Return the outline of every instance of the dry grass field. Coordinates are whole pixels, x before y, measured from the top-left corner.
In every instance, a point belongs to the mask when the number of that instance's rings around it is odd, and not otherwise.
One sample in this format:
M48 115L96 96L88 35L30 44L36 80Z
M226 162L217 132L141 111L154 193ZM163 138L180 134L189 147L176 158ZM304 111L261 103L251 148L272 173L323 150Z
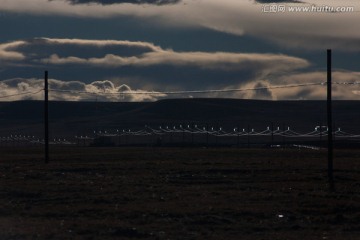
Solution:
M327 165L326 152L309 150L227 149L150 148L94 148L60 147L51 149L51 163L43 164L42 149L36 148L0 148L0 239L360 239L360 150L347 150L335 151L335 174L336 192L330 193L327 186Z

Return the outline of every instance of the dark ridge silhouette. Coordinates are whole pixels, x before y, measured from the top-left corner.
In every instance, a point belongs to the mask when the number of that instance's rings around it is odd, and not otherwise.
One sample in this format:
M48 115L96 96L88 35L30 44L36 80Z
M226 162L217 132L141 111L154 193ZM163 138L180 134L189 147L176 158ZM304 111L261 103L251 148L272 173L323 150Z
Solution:
M90 132L96 129L142 128L146 125L156 127L168 125L191 124L208 124L214 126L220 126L230 129L234 127L246 128L248 126L259 129L268 127L272 122L277 127L286 125L298 130L310 131L319 124L326 125L326 101L272 101L225 99L206 99L196 98L194 99L170 99L153 102L65 102L51 101L49 105L50 131L54 134L69 135L79 132ZM0 102L0 135L19 132L41 133L43 121L43 101L18 101L16 102ZM360 101L333 101L335 127L341 127L346 131L360 132L359 122L360 118Z

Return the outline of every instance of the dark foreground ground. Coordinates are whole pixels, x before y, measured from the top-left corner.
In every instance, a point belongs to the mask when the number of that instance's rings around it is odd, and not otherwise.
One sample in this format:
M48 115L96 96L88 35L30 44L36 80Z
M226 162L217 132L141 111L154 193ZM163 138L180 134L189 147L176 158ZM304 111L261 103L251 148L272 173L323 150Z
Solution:
M0 239L360 239L360 151L350 150L336 151L335 167L336 193L328 192L326 169L327 163L325 152L289 150L186 149L133 148L129 149L111 148L60 148L51 150L51 163L46 166L43 162L40 149L8 149L0 149Z

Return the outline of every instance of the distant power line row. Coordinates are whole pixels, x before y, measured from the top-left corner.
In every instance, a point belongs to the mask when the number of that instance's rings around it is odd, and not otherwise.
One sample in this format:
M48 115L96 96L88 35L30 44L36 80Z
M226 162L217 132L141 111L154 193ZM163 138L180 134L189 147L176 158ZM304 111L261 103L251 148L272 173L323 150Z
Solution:
M6 143L22 143L34 144L34 145L38 144L42 145L46 143L45 142L44 139L34 136L23 135L19 134L21 135L12 135L5 137L0 137L0 142L1 144ZM66 145L73 145L76 143L75 142L68 140L64 138L55 138L49 142L51 143L49 144Z
M218 93L237 92L254 91L269 90L278 89L295 88L299 87L316 86L325 86L327 82L318 82L316 83L292 84L288 85L270 86L265 87L245 88L220 89L200 90L176 91L135 91L131 90L115 92L105 92L107 91L102 92L98 91L99 92L81 91L67 90L57 89L49 89L50 92L59 92L75 94L80 94L103 95L170 95L193 94L197 94ZM37 94L45 90L44 89L40 89L36 91L29 91L12 94L0 96L0 99L8 98L17 96L26 95L32 95ZM346 85L348 86L353 85L359 85L360 82L334 82L333 85Z
M257 131L253 128L249 129L233 128L232 131L225 130L221 127L207 127L195 125L180 125L178 126L168 126L155 128L147 126L143 129L135 130L130 129L114 130L94 131L92 136L84 134L85 135L77 135L73 137L73 139L84 140L92 140L99 137L109 137L132 136L143 136L177 134L206 134L219 137L236 137L247 136L256 137L277 136L293 138L300 138L325 137L328 133L328 129L324 126L321 127L317 126L312 132L301 133L291 130L289 126L285 129L267 127L265 130ZM24 134L10 134L12 135L0 137L0 142L26 142L43 144L44 140L38 137ZM335 137L342 138L360 138L360 134L349 133L341 130L341 127L332 133ZM71 144L74 142L63 138L53 137L53 143Z
M305 133L301 133L291 130L289 126L287 129L280 129L280 127L274 128L268 127L264 130L259 132L254 129L245 129L235 128L231 131L225 130L221 127L198 127L198 125L194 125L192 126L188 125L184 126L180 124L178 127L172 126L174 127L165 126L167 127L160 127L156 129L147 126L143 129L137 130L136 131L129 129L106 131L94 131L95 137L107 137L128 136L132 135L133 136L161 135L177 133L200 134L207 134L220 137L254 136L275 136L299 138L306 138L326 136L328 135L328 129L323 126L321 127L317 126L314 131L309 132ZM334 137L347 138L359 138L360 134L357 134L345 132L339 128L333 132ZM88 138L88 136L76 136L79 138Z

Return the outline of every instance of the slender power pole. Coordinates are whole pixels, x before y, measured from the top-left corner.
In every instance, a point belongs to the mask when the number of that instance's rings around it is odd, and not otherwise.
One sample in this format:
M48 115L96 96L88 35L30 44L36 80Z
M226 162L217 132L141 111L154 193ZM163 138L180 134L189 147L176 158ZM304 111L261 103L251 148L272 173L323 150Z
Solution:
M327 114L328 136L328 175L329 187L330 191L334 191L333 167L333 133L332 112L332 61L332 53L331 49L328 49L327 52Z
M44 102L44 132L45 150L45 163L48 163L49 161L49 128L48 109L48 71L45 71L44 88L45 97Z

